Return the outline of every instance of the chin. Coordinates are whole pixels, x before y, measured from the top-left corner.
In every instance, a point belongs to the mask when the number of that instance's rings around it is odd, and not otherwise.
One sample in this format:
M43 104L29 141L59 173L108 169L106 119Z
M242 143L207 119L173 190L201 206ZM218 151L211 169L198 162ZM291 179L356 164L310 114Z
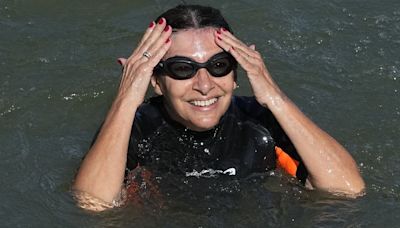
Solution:
M198 131L200 132L209 130L215 127L219 122L219 120L205 120L198 122L193 122L189 127L191 130Z

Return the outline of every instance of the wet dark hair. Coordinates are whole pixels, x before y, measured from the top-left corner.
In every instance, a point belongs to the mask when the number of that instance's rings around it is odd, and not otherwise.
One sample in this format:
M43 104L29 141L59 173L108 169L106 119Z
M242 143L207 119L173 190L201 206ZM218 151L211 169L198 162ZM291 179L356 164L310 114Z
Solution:
M219 10L208 6L194 5L179 5L175 7L168 10L159 16L155 21L159 21L163 16L167 22L174 30L187 29L193 28L196 29L208 27L220 28L224 28L231 32L230 27L223 16Z

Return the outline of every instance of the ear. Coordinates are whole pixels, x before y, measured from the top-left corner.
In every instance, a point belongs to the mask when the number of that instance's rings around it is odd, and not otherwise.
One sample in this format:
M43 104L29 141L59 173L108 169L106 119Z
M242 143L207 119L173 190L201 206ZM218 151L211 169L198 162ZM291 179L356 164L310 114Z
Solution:
M161 88L160 82L159 82L158 78L153 75L151 78L151 83L153 87L154 91L157 95L163 95Z
M238 88L239 86L236 81L234 81L233 88L234 90Z

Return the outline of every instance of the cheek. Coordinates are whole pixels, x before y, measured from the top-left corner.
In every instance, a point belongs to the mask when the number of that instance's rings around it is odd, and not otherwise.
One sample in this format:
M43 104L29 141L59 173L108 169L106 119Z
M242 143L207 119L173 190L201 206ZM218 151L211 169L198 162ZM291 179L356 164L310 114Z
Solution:
M228 93L228 92L232 92L235 88L236 87L236 83L233 79L233 77L228 77L226 78L221 78L220 80L216 81L216 85L217 83L221 89Z
M162 84L162 91L165 96L169 96L167 97L171 100L176 99L182 97L191 90L191 81L189 80L175 80L168 77L165 77Z

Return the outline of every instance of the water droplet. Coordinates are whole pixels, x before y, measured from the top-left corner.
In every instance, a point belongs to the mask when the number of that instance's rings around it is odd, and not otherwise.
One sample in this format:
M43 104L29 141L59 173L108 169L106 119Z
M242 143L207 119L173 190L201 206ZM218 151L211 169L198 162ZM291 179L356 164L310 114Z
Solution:
M265 136L261 139L263 139L263 141L268 142L268 138Z

